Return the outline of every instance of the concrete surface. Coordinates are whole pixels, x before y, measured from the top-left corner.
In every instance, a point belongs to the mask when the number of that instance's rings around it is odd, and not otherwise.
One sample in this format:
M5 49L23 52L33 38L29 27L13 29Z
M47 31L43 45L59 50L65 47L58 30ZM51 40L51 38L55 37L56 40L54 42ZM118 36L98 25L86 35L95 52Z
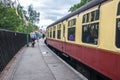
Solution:
M10 70L6 76L10 76L9 77L5 77L4 80L87 80L86 78L77 72L67 64L56 56L43 42L42 38L41 41L40 39L38 43L37 41L34 48L30 47L26 48L22 54L20 54L19 58L16 62L16 67L14 67L14 72L11 71L13 70ZM12 72L12 74L10 73Z

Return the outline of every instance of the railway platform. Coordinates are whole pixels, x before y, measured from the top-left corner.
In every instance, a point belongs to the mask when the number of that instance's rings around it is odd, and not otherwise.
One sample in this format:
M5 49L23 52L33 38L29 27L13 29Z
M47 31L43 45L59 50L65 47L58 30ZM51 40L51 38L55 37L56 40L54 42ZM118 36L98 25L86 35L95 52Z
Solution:
M7 69L5 74L3 75L3 79L1 80L87 80L84 76L79 73L72 68L65 62L61 59L44 44L44 40L42 39L40 39L38 43L37 41L34 48L30 47L25 47L21 50L18 53L16 57L14 57L15 59L10 63L8 63L12 66L9 66L9 69Z

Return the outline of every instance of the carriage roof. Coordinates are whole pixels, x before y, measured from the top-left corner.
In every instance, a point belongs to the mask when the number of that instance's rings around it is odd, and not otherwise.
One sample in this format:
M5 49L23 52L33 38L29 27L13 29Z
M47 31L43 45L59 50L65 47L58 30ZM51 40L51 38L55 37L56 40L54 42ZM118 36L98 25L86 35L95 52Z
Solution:
M53 23L47 27L47 28L52 26L67 19L71 17L84 11L93 7L102 3L106 1L109 1L107 0L93 0L89 2L75 11L67 15Z

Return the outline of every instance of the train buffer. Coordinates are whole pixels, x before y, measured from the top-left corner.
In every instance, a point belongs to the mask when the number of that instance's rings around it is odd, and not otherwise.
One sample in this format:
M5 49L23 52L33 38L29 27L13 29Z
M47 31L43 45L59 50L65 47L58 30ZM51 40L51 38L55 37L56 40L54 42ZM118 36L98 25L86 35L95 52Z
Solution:
M86 78L72 68L66 63L61 59L54 54L55 53L51 51L44 43L42 39L38 42L37 41L34 48L30 47L26 48L24 48L18 52L17 56L16 57L13 61L8 64L10 64L9 66L10 68L6 70L2 71L4 72L5 71L2 76L4 78L1 80L87 80Z

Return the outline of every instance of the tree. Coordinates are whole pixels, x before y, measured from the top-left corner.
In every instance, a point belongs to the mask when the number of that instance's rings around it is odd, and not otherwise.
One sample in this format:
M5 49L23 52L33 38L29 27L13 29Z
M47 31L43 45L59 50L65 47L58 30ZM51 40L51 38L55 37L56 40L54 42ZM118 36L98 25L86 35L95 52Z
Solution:
M40 13L35 10L34 10L32 5L29 5L28 9L28 13L29 17L28 15L30 22L32 22L33 24L40 21L39 20Z
M20 25L21 21L17 15L16 16L15 9L13 8L7 7L7 8L2 6L2 4L0 4L0 12L1 10L0 15L0 28L9 29L10 30L14 30L15 31L17 26Z
M80 3L73 5L69 10L69 12L72 12L76 10L88 2L92 0L81 0Z
M35 29L39 29L38 28L34 23L38 21L39 21L39 12L38 14L35 10L31 9L32 12L33 10L33 13L29 12L29 13L33 15L27 16L27 11L22 9L24 8L23 7L19 5L15 8L12 8L8 6L9 7L4 6L4 4L0 3L0 12L1 10L0 15L0 28L2 29L6 29L19 32L23 32L26 33L27 29L26 31L27 27L25 26L25 22L24 18L28 21L32 22L31 23L30 22L28 26L29 28L29 32Z

